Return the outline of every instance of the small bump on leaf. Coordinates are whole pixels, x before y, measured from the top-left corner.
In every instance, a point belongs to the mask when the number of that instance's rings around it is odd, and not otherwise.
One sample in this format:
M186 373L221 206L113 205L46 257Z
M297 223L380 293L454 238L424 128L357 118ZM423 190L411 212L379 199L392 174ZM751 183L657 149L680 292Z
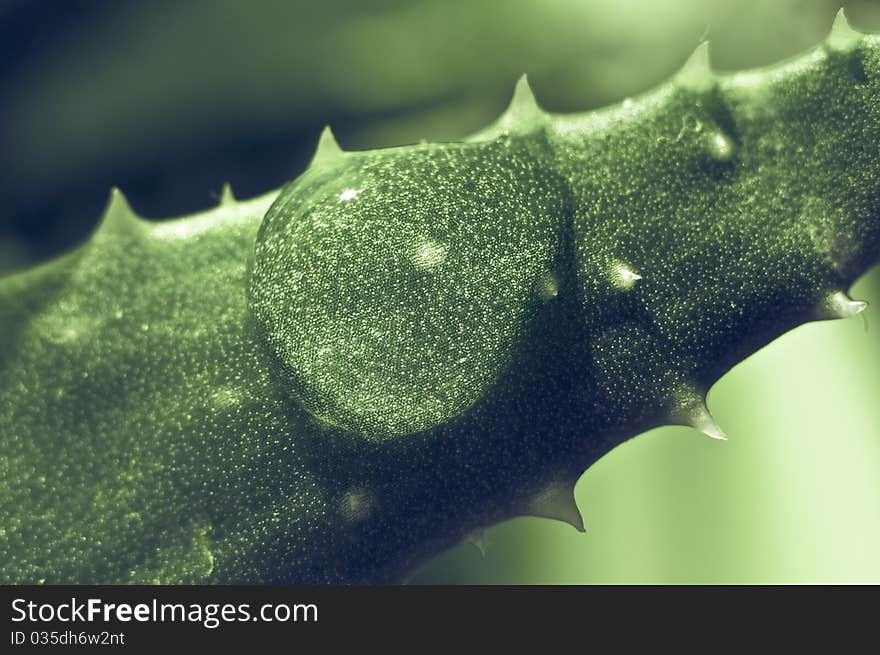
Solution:
M709 157L715 161L722 163L728 162L734 157L736 150L736 145L728 135L722 131L718 130L706 133L706 149Z
M227 182L223 185L220 197L220 206L231 206L236 204L237 200L234 195L233 191L229 182Z

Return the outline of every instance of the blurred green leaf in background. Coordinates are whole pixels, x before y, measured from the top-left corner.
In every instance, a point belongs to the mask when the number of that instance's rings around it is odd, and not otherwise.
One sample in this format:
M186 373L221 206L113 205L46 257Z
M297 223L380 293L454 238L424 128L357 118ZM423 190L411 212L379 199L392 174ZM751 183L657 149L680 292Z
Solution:
M791 56L823 39L840 4L830 0L339 0L325 2L204 0L77 1L64 2L8 0L0 8L0 272L42 260L81 241L94 226L111 185L121 186L137 211L151 217L172 216L210 206L227 179L241 198L274 188L302 171L324 123L331 123L343 148L359 149L462 137L488 124L506 104L517 76L526 71L540 103L550 111L583 111L647 90L676 70L706 33L711 38L713 65L722 70L760 66ZM580 481L576 493L587 523L587 535L547 520L517 519L490 529L487 558L466 544L424 566L413 582L534 583L623 582L880 582L880 330L855 321L803 326L737 366L713 389L708 402L731 438L725 445L712 442L685 428L664 428L635 438L600 461ZM855 0L845 4L854 26L880 31L880 1ZM854 295L874 303L866 318L876 323L880 296L880 271L860 281Z

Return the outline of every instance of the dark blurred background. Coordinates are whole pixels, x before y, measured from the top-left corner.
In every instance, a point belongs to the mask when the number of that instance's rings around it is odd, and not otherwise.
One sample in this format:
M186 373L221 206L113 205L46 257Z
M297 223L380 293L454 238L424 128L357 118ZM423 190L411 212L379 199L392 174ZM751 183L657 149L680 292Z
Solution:
M430 139L456 139L486 124L505 105L517 75L527 71L540 101L552 111L578 111L606 104L654 85L675 70L709 29L717 67L740 68L772 62L813 44L823 36L839 4L831 0L349 0L321 1L160 0L115 2L92 0L0 0L0 172L0 269L46 257L83 238L95 222L111 185L121 186L139 212L149 217L166 217L205 208L227 180L242 198L276 187L302 170L323 124L331 124L343 146L358 149ZM875 2L850 2L855 22L867 25L880 19Z
M825 36L840 5L832 0L335 0L321 2L202 0L98 1L0 0L0 273L46 259L82 241L96 223L111 186L120 186L141 215L158 219L201 210L215 203L224 181L243 199L277 187L303 170L324 124L331 124L343 148L356 149L460 138L488 124L507 103L517 76L526 71L541 105L556 112L588 110L646 90L673 73L708 32L717 69L738 69L772 63L814 45ZM627 443L593 468L577 487L590 532L584 537L547 521L520 519L492 529L490 555L484 563L474 548L457 548L419 572L416 581L525 582L656 581L807 581L880 579L880 373L863 362L878 362L880 338L852 322L836 326L808 326L762 352L724 378L709 398L732 440L719 449L683 429L669 428ZM846 3L851 22L863 29L880 30L880 2L855 0ZM856 290L879 303L876 270ZM829 384L837 378L836 413L829 411Z

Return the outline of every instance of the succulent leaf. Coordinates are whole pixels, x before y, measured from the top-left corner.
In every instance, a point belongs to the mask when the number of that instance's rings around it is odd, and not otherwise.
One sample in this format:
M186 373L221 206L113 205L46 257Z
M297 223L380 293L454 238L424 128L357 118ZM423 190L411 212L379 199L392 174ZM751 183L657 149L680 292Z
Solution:
M710 70L708 43L700 46L679 74L657 89L602 111L554 116L540 109L523 76L510 107L495 124L465 141L344 154L327 127L308 170L282 189L242 203L225 186L219 207L159 224L139 219L115 189L98 229L85 245L52 263L0 279L0 508L0 580L7 582L343 582L399 580L420 561L500 520L523 514L552 517L584 530L571 490L582 471L620 442L659 424L687 424L718 440L726 438L705 406L705 393L730 367L788 330L809 320L851 317L866 309L845 291L880 255L880 37L855 34L840 13L828 41L797 59L763 70L726 74Z

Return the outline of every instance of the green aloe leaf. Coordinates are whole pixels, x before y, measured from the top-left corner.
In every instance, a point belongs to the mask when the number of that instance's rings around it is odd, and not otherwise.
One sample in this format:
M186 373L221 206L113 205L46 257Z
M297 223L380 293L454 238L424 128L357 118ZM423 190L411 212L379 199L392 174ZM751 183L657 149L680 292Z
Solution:
M308 171L276 193L240 203L227 191L216 210L153 225L137 218L118 191L113 192L102 223L87 244L60 259L0 281L0 504L0 579L9 582L335 582L400 580L422 560L500 520L521 514L557 518L584 529L571 490L582 471L622 441L657 425L688 424L716 439L725 438L704 403L707 389L732 366L791 328L808 321L852 317L866 308L845 291L880 255L880 38L852 32L841 13L829 38L810 53L772 68L721 76L713 73L702 45L679 74L654 91L607 109L580 115L550 115L539 108L523 78L508 110L495 124L465 141L344 154L327 131Z

